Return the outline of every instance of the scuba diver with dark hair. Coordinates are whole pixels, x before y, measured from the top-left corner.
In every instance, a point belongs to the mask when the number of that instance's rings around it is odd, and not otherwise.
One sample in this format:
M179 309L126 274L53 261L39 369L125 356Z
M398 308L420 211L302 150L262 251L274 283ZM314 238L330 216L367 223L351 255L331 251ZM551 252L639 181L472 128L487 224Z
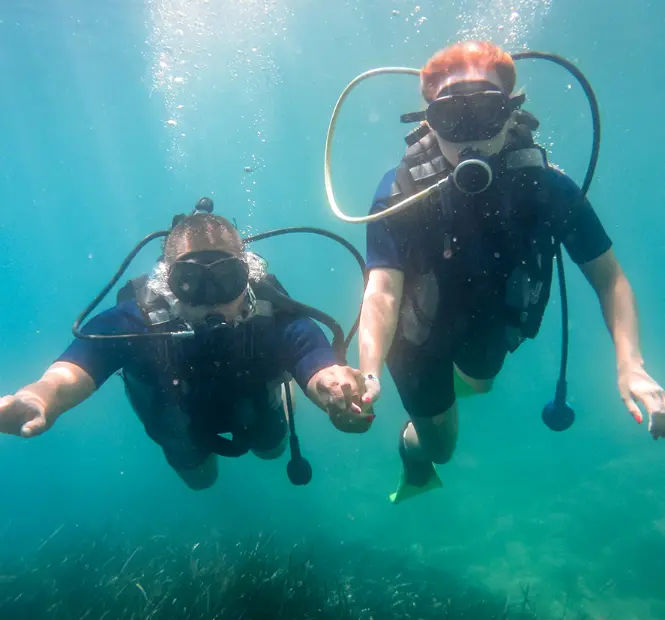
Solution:
M217 455L236 457L251 451L262 459L274 459L282 454L290 438L292 459L288 471L293 484L307 484L312 470L299 453L293 425L294 380L314 403L327 412L336 429L357 434L368 429L374 416L360 411L360 396L365 389L363 376L342 361L318 325L298 308L308 308L291 300L260 257L246 250L239 232L227 219L212 214L212 202L202 198L204 209L187 216L176 216L172 229L153 234L136 247L135 253L151 238L164 235L163 253L153 273L129 281L119 292L116 305L92 318L80 331L75 323L76 339L45 373L41 379L0 400L0 432L33 438L51 427L60 415L90 397L112 375L119 371L131 403L151 439L160 445L170 466L191 489L209 488L217 479ZM110 285L121 275L134 254L129 257ZM101 301L103 292L88 310Z
M636 304L631 287L612 249L612 243L585 194L568 176L549 163L545 151L532 140L539 121L521 108L525 95L515 92L516 72L512 56L489 42L468 41L456 44L436 53L420 72L422 94L428 106L425 111L402 116L403 122L420 122L406 139L408 147L400 165L386 174L379 185L368 217L354 218L335 212L348 222L367 222L367 281L359 330L360 368L368 386L362 400L367 408L379 399L381 371L386 363L410 420L400 432L399 451L403 465L401 482L390 500L396 503L442 485L433 464L444 464L452 458L458 435L458 398L490 391L508 353L538 333L550 293L555 256L560 266L561 243L595 291L616 350L619 394L635 421L642 423L641 405L647 412L652 438L665 437L665 391L646 371L640 349ZM565 399L565 380L557 385L557 400L544 409L543 420L554 430L565 430L575 416ZM413 73L410 69L385 69L389 73Z

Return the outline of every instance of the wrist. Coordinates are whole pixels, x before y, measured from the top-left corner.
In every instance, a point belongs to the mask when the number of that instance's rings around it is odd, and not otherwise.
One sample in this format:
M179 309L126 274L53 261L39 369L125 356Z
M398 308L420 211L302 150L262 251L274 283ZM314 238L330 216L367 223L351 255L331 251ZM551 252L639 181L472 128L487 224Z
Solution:
M374 363L362 363L362 359L359 367L360 371L365 378L370 375L380 380L382 372L383 364L378 363L378 361L374 361Z
M633 372L631 371L642 369L644 365L643 357L634 355L632 356L617 356L617 370L619 375L624 374L627 372Z

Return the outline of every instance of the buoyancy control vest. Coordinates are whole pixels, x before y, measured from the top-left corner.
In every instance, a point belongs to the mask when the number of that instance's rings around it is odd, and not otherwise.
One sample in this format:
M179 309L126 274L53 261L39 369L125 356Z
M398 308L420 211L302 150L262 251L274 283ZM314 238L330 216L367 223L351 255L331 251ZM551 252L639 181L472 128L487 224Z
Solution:
M123 380L126 394L134 410L145 425L167 407L178 407L188 416L192 436L209 446L219 455L231 457L241 456L249 450L249 446L236 436L231 440L216 435L225 432L222 407L233 404L222 399L211 404L215 411L202 411L196 410L203 400L195 396L203 388L207 392L220 376L233 377L234 393L243 394L247 399L262 403L262 393L290 380L288 373L262 367L264 361L255 346L255 336L258 331L272 329L277 316L284 313L298 315L298 310L290 305L288 294L274 275L270 274L260 281L251 283L245 307L241 314L242 322L235 328L229 327L216 330L208 337L205 332L188 338L150 340L137 343L137 356L118 373ZM187 326L177 315L177 300L170 294L158 294L149 285L149 276L142 275L127 282L117 295L117 302L135 300L148 330L155 331L174 331ZM208 352L214 347L206 338L213 339L229 335L228 361L221 362Z
M534 142L532 132L538 128L538 120L526 111L520 110L513 113L505 147L495 160L498 170L492 187L484 193L472 196L464 195L451 183L444 184L441 190L408 211L388 219L387 226L419 241L407 245L412 248L405 277L405 292L400 313L400 329L403 336L413 344L422 345L428 340L445 296L462 295L470 311L494 303L503 317L509 350L514 351L526 338L534 338L538 333L549 298L557 243L551 230L546 185L540 183L541 176L549 166L544 149ZM407 150L396 172L388 207L445 178L452 173L452 168L441 152L436 138L427 125L421 125L406 137ZM432 228L443 233L428 244ZM498 249L491 246L500 239Z

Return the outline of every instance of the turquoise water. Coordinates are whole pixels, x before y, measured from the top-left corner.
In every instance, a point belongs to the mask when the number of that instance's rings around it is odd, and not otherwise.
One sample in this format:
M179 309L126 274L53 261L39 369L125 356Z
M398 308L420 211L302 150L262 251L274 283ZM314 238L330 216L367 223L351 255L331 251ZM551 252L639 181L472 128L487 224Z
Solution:
M621 3L604 0L505 0L291 2L174 0L94 2L80 0L4 1L0 9L0 64L5 92L0 100L1 156L0 281L3 292L0 393L9 394L37 378L71 339L71 323L137 241L207 194L246 234L289 225L317 225L339 233L364 250L364 228L337 222L326 206L322 171L325 130L337 96L352 77L375 66L421 66L436 49L468 35L488 37L513 52L528 48L556 52L576 62L592 82L601 106L604 142L590 197L607 228L638 298L647 371L665 382L665 360L660 329L665 308L662 274L665 193L660 148L665 140L665 90L659 86L665 46L661 33L665 9L659 2ZM356 437L336 432L322 413L299 396L298 420L303 450L314 466L314 481L306 488L292 488L285 475L286 460L265 463L249 457L222 463L220 481L208 492L189 492L172 473L127 404L119 379L112 379L93 398L61 418L48 434L30 441L0 436L0 561L37 563L51 544L63 550L104 535L134 547L156 535L190 546L217 537L227 542L274 531L284 547L313 538L334 549L375 549L402 559L410 565L448 571L467 582L520 601L526 584L542 612L558 618L584 609L592 619L665 619L665 448L629 417L616 391L613 351L592 290L569 262L571 337L569 392L579 420L566 434L552 434L540 421L540 409L553 393L558 365L560 303L555 295L539 337L510 358L492 394L462 402L460 447L452 463L441 469L444 489L395 508L386 500L399 476L396 435L404 419L394 387L388 379L371 433ZM356 90L340 118L333 161L336 192L346 211L364 215L381 175L400 160L403 146L399 114L419 106L416 78L380 77ZM257 247L293 296L328 311L348 329L356 315L363 285L353 259L327 240L296 237L267 241ZM591 140L588 107L577 85L558 67L522 61L518 82L527 87L528 108L542 120L541 141L571 177L582 180ZM15 575L4 575L0 573L0 599L18 594ZM148 269L159 251L155 246L133 264L131 276ZM134 561L149 564L146 552Z

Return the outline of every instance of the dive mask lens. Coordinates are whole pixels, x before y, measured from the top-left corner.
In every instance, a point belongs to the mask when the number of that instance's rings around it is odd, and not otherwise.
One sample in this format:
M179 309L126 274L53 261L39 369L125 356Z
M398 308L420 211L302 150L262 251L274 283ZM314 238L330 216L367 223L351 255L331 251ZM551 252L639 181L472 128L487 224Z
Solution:
M177 261L170 267L168 278L168 285L173 294L181 301L190 305L198 305L197 301L205 295L203 294L205 273L201 266L193 261Z
M454 135L458 126L463 122L465 113L465 104L463 96L455 95L438 98L428 106L426 113L426 118L428 123L442 138L448 139L444 137Z
M230 302L239 297L246 288L249 280L249 272L246 263L238 258L222 252L199 252L187 255L173 264L170 269L168 277L169 287L175 296L182 302L193 306L225 304Z
M468 96L467 105L470 111L478 123L487 127L502 127L509 118L511 110L510 99L502 93L497 92L486 92Z
M242 260L232 256L231 258L223 259L209 265L208 267L209 281L214 287L214 293L212 296L218 300L213 303L228 303L239 297L247 287L249 279L249 270L247 264Z

